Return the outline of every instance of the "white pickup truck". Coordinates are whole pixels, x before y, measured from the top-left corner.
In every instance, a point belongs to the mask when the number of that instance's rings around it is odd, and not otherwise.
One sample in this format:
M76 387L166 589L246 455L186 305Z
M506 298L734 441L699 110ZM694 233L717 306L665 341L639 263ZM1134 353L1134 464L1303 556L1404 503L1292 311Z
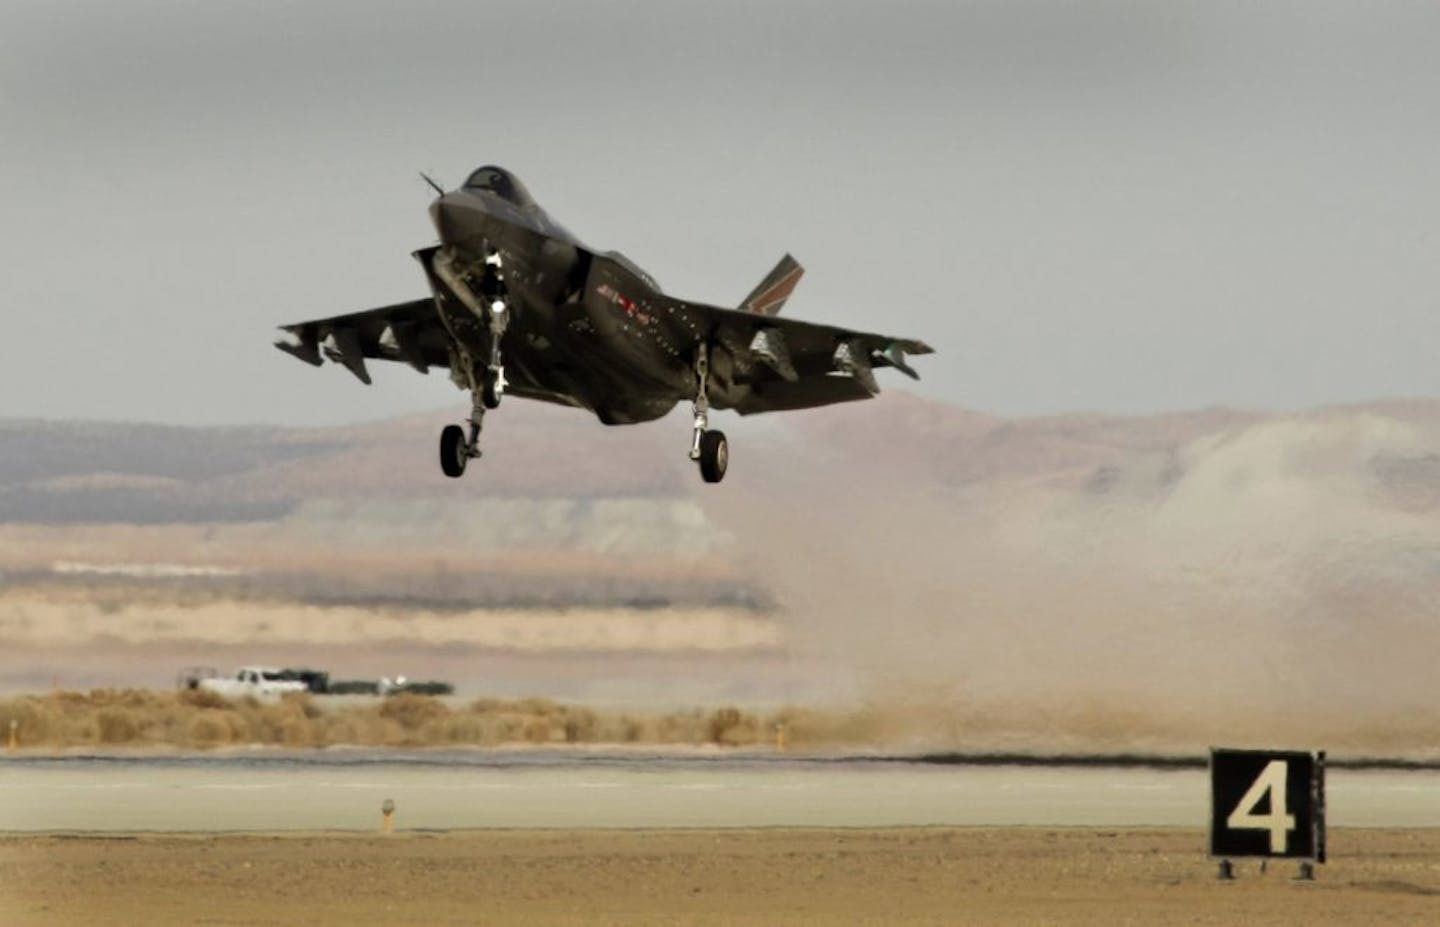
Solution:
M248 696L265 700L277 699L286 694L307 691L308 687L303 681L285 677L281 670L275 668L250 666L238 669L233 677L214 677L198 679L194 687L218 694L226 698L238 698Z

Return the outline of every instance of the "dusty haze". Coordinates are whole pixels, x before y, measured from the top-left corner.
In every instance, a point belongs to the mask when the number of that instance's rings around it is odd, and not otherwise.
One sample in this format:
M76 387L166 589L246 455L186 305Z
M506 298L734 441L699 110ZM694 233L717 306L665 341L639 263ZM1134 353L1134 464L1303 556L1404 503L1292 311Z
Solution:
M1013 423L955 421L930 406L910 410L935 419L927 433L905 433L905 425L886 427L880 409L838 426L821 471L782 469L731 513L716 505L715 516L747 540L745 562L782 603L797 647L816 649L842 673L857 673L873 711L888 720L893 736L916 744L989 742L1011 746L1154 746L1276 741L1371 749L1429 747L1440 733L1432 659L1440 640L1440 442L1435 403L1335 409L1290 417L1217 412L1144 420L1074 418ZM893 457L894 474L858 462ZM1010 469L984 472L1008 458Z

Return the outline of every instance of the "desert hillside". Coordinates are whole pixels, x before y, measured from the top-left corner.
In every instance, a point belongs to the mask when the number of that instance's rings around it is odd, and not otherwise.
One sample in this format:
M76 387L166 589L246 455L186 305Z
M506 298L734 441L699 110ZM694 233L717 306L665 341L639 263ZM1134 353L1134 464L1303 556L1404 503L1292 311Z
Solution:
M606 428L573 411L512 402L487 423L484 459L460 482L443 478L433 457L440 416L334 429L184 428L15 421L0 423L0 683L12 689L111 655L120 678L92 668L77 680L130 684L138 666L218 653L212 662L302 651L341 659L410 647L409 659L463 674L468 660L531 680L516 688L574 697L573 680L633 671L631 692L709 677L772 700L850 700L896 714L898 736L947 741L983 728L1027 735L1062 725L1114 739L1209 735L1219 719L1258 738L1282 725L1372 739L1423 739L1436 715L1429 655L1440 646L1440 401L1386 402L1279 415L1218 409L1135 418L1082 415L1008 421L909 396L888 394L878 401L788 416L722 420L734 459L725 484L703 485L685 456L688 426L683 416L631 428Z

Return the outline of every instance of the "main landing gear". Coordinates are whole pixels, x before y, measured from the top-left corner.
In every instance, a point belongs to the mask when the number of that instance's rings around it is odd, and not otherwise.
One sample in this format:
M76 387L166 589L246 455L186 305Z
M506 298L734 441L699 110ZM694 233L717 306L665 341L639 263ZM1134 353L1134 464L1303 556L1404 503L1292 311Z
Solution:
M704 482L717 483L723 479L728 467L728 444L723 432L708 429L708 413L709 409L708 392L708 348L702 345L697 354L695 364L697 391L693 406L694 421L692 446L689 457L698 463Z

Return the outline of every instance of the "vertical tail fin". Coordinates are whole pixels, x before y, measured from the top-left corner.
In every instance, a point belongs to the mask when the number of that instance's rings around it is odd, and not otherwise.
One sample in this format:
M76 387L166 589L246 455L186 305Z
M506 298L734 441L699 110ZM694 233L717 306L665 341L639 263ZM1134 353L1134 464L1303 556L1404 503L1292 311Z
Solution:
M739 309L762 315L778 315L804 273L804 269L788 252L772 270L739 305Z

